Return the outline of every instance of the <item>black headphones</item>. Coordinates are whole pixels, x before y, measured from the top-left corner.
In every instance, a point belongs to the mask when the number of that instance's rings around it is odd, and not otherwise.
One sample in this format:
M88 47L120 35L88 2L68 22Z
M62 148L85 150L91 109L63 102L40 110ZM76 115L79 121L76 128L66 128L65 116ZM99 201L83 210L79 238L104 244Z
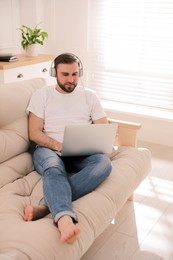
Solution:
M75 62L77 62L79 65L79 77L83 76L83 66L81 60L75 55L71 53L64 53L60 55L55 58L51 65L50 72L50 76L55 77L56 77L56 69L59 63L60 64L69 64Z

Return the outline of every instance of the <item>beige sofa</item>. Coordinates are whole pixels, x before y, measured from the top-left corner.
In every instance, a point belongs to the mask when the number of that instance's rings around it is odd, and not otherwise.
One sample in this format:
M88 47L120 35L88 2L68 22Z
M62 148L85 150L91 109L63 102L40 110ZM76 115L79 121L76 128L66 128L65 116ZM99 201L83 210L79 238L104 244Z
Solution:
M27 131L28 127L26 108L31 95L35 90L45 85L44 80L39 78L21 82L6 84L0 88L0 260L80 260L92 244L95 239L105 230L113 219L116 218L116 214L138 186L147 175L150 170L151 164L150 152L144 148L135 148L136 138L136 132L140 125L127 123L123 122L119 122L118 141L119 148L112 157L113 170L109 178L93 192L74 202L74 208L78 216L81 232L77 241L71 245L62 245L59 241L59 233L52 220L51 214L37 221L27 222L23 221L23 211L25 206L30 205L37 205L42 196L42 181L40 176L34 169L32 162L32 154L28 151L29 147L28 135Z

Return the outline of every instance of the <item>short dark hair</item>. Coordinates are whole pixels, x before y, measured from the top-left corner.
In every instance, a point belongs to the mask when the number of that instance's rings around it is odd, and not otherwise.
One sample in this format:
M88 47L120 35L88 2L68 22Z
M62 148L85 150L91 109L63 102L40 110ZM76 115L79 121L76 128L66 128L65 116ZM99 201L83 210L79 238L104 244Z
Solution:
M75 62L77 62L80 68L80 61L78 57L73 54L69 53L64 53L60 55L55 58L54 63L54 68L57 69L57 66L60 64L71 64Z

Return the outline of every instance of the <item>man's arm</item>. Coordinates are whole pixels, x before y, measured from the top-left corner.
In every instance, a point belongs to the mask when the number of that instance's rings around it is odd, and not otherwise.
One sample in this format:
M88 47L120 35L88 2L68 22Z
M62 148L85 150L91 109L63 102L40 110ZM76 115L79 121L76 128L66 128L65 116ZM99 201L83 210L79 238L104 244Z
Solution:
M95 124L108 124L109 123L107 117L102 117L104 118L101 118L92 122Z
M62 145L62 144L48 136L43 132L43 123L44 123L43 119L38 117L34 114L31 111L29 114L29 139L33 141L37 144L41 146L49 148L53 150L60 151L61 151Z

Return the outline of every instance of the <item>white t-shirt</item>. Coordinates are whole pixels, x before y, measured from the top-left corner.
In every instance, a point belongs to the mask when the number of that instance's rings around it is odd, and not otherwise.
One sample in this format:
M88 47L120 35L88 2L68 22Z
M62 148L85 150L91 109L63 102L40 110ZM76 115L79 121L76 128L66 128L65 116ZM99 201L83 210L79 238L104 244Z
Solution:
M90 124L94 121L99 119L105 117L106 115L95 92L93 90L89 89L79 86L78 85L72 93L62 94L56 90L55 86L47 86L42 88L41 88L34 92L30 100L27 110L31 112L40 118L44 119L44 128L43 130L47 135L60 142L64 141L63 140L64 129L66 125L75 124Z

